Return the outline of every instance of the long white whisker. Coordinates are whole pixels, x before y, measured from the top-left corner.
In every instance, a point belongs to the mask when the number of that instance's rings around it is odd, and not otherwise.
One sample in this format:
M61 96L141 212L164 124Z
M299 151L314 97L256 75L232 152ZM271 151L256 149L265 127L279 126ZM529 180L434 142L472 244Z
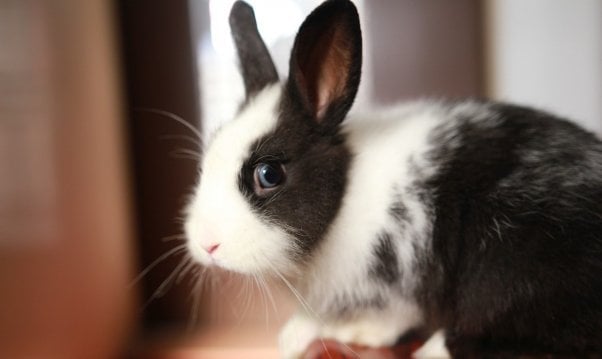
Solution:
M170 152L170 155L175 158L190 159L196 161L201 161L202 157L198 152L192 150L181 148Z
M202 158L201 157L201 154L193 150L188 149L184 148L180 148L182 149L178 149L177 152L183 154L187 154L198 159Z
M202 141L202 136L199 130L192 125L181 117L173 113L166 111L158 109L148 108L136 108L133 110L157 114L164 116L173 120L179 123L191 131L197 137L199 141Z
M166 252L160 256L152 262L142 271L141 271L139 275L135 277L129 285L131 287L138 283L141 279L160 263L169 257L177 253L185 250L187 246L185 243L181 245L177 246Z
M235 302L243 303L242 308L242 312L236 313L238 317L236 328L240 326L250 306L249 299L249 283L247 279L243 278L242 286L240 286L236 297Z
M194 277L195 282L191 293L193 302L191 310L191 316L188 327L188 331L191 331L198 325L200 312L200 302L201 296L203 292L203 280L207 271L206 267L198 266L198 269Z
M180 261L180 262L174 269L170 274L157 289L154 295L152 296L156 298L163 296L166 292L168 288L181 273L181 271L187 264L187 259L184 259Z
M307 314L319 321L322 326L324 323L319 316L304 299L298 291L292 285L282 274L275 270L276 275L280 277L280 278L290 290L304 309ZM325 352L330 356L330 354L328 351L323 338L320 337L319 340L320 340Z
M280 314L278 312L278 306L276 305L276 301L268 284L263 276L259 276L259 280L263 286L266 290L266 293L271 304L272 304L272 308L276 314L276 315Z
M186 257L185 258L185 262L187 263L185 266L178 275L176 279L176 284L179 284L181 281L190 271L193 268L197 265L191 256L187 253Z
M167 292L174 280L179 274L183 267L187 264L187 260L182 260L163 281L157 288L153 293L150 298L146 301L141 310L145 310L148 306L153 300L162 296Z
M283 189L277 192L272 196L265 202L264 206L266 206L266 207L272 204L272 203L286 192L287 191Z
M260 275L258 279L262 285L264 287L269 300L271 303L273 309L277 316L279 314L275 300L268 285L263 277L263 276Z
M179 240L186 240L186 235L183 233L179 233L181 234L177 234L163 237L161 240L164 242L167 242Z
M302 296L283 275L276 271L276 274L285 284L296 298L308 315L309 315L321 321L318 316L316 312L312 309Z
M268 306L266 296L264 290L261 286L259 281L257 277L257 275L252 275L252 278L257 288L257 292L259 293L264 308L264 312L266 317L265 319L266 329L269 328L269 319Z
M211 299L210 300L210 307L215 309L212 311L212 315L218 323L223 320L223 316L222 316L224 305L226 305L226 301L220 300L222 296L218 295L218 289L220 294L221 293L225 292L224 288L228 286L231 281L227 278L224 285L219 281L223 279L224 273L219 271L219 279L217 275L217 271L208 276L209 283L209 287L207 290Z
M189 136L181 135L164 135L160 137L160 139L167 140L183 140L191 143L197 146L198 146L199 150L202 149L202 143L197 139Z
M273 271L285 284L290 290L297 299L307 314L314 318L323 326L325 326L325 323L298 291L279 271L270 264L270 266ZM348 349L356 356L359 358L361 356L345 343L339 343ZM320 337L319 339L326 353L331 357L328 351L323 338Z

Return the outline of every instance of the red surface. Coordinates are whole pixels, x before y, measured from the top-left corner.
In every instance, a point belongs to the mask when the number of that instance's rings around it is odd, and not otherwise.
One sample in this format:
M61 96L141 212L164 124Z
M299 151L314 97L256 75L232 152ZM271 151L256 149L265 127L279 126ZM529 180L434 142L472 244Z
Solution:
M376 359L408 359L412 358L411 354L419 348L424 343L419 340L415 340L402 343L394 347L388 348L370 348L354 345L346 345L330 340L319 341L319 340L312 343L306 352L305 359L345 359L349 358Z
M276 359L280 358L276 342L277 334L257 327L208 327L189 337L174 336L176 337L148 338L133 350L131 358L136 359L246 359ZM412 353L418 349L424 342L420 335L408 335L395 346L390 348L369 348L353 344L345 345L329 339L317 340L310 344L303 359L341 359L345 358L380 359L410 359Z

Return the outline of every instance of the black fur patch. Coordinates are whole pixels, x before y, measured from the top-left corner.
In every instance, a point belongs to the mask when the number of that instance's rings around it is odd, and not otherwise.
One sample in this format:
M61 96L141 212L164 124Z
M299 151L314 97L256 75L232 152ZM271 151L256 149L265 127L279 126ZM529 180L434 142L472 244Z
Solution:
M242 1L236 1L231 10L229 20L232 31L232 36L236 47L245 88L246 97L246 101L268 85L278 82L278 73L269 52L258 31L254 13L252 7Z
M329 306L329 308L326 313L323 313L323 319L332 318L335 320L351 320L355 317L364 313L369 310L376 310L383 309L386 305L385 299L377 294L366 298L348 295L340 296L335 296L335 298Z
M460 113L453 119L455 126L444 125L431 139L436 148L431 154L431 159L438 167L438 173L419 184L432 198L434 218L432 255L421 262L422 287L418 292L432 326L445 327L452 355L475 355L482 358L485 352L544 353L580 353L602 349L602 237L602 143L591 134L566 121L545 113L522 107L494 104L480 104L481 108L489 112L489 119L481 120ZM469 353L470 347L481 352Z
M374 248L373 253L375 260L370 270L372 276L388 284L393 284L399 281L400 277L400 273L397 256L397 253L393 243L392 235L387 232L382 232L378 237L378 245Z
M296 238L296 248L302 253L308 253L324 235L340 208L347 184L347 175L352 156L345 143L345 136L340 133L324 134L317 128L311 125L312 121L304 117L290 105L290 100L285 96L281 101L279 122L275 130L257 141L251 148L249 158L245 161L240 173L239 188L248 199L254 211L267 221L280 226ZM254 186L253 172L256 164L267 159L284 164L286 173L286 180L280 188L265 197L258 196L253 190Z
M362 58L361 31L356 7L351 2L330 0L321 4L303 22L296 37L291 54L288 79L283 89L277 126L273 132L257 140L250 150L250 154L242 166L239 179L240 190L247 197L255 212L267 221L278 225L297 239L293 254L308 254L323 236L339 211L348 181L347 176L352 157L340 128L340 124L345 118L353 102L358 89ZM254 192L253 173L255 166L266 159L285 166L285 181L275 190L265 195L259 195ZM322 104L317 98L324 93L331 94ZM324 76L338 81L324 81Z
M410 218L408 210L406 206L404 205L403 200L400 195L397 195L393 203L389 208L389 214L398 224L403 225L410 222Z

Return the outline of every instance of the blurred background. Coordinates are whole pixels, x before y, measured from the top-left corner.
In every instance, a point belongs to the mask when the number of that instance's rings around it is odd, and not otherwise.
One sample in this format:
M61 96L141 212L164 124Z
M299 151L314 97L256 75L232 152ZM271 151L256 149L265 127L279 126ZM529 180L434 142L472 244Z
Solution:
M243 351L246 357L275 357L276 331L295 305L288 294L273 288L274 302L253 283L225 273L214 273L206 286L198 284L202 271L186 262L181 227L182 210L197 179L200 138L205 139L222 123L231 119L244 94L226 21L232 0L0 0L0 356L4 358L78 358L177 357L222 358ZM364 32L364 74L356 106L371 107L426 97L447 98L484 97L540 107L570 118L594 132L602 133L602 2L595 0L461 0L452 2L403 0L357 1ZM255 8L259 28L284 78L290 49L297 27L320 0L248 0Z

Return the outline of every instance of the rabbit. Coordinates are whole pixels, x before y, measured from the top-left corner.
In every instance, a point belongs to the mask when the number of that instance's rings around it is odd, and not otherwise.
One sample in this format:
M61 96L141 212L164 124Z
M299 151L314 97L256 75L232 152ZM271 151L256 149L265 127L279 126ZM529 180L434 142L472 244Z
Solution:
M282 82L258 31L252 7L239 0L231 9L230 23L245 88L245 98L235 118L219 129L209 142L201 163L202 173L186 210L185 229L190 254L201 264L250 275L261 275L284 281L299 300L301 306L280 332L279 342L282 358L299 358L310 343L320 337L375 347L392 345L407 332L439 333L449 355L455 358L507 358L549 354L571 356L599 355L602 351L602 142L593 134L564 119L536 109L484 100L411 102L369 112L350 111L360 83L362 60L362 36L357 10L350 0L328 0L319 5L300 25L291 53L288 78Z

